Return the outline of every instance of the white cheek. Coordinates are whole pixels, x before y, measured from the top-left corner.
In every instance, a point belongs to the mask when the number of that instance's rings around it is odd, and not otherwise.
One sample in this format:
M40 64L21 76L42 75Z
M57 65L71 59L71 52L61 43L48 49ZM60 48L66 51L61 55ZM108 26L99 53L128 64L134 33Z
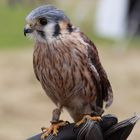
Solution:
M31 34L27 34L27 36L30 40L35 39L34 35L32 34L34 33L29 33Z
M44 27L44 31L47 35L48 36L52 36L54 32L54 28L55 24L54 23L50 23L48 24Z
M28 34L28 38L31 39L36 40L34 41L38 40L40 42L46 42L46 40L41 37L36 31L32 32L34 33Z
M46 42L50 43L54 41L56 38L53 36L55 27L55 23L50 23L46 25L43 30L45 34L45 38L41 37L36 31L32 32L34 33L28 34L28 38L31 39L37 40L41 42Z
M49 42L51 42L56 38L53 36L55 27L55 23L50 23L45 26L47 27L44 27L44 31L46 36L46 40Z

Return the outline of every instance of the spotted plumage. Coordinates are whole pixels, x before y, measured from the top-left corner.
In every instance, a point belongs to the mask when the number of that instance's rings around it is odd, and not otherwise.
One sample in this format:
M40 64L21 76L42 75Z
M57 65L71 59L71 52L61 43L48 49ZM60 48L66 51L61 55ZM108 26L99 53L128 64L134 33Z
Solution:
M41 84L43 88L46 93L56 105L58 107L53 112L52 122L58 122L62 107L64 107L67 109L74 121L79 121L85 115L101 115L103 112L103 102L106 102L106 107L110 106L113 100L112 89L106 73L102 66L99 58L97 49L90 39L76 27L71 23L69 19L64 13L64 12L52 6L48 5L46 6L42 6L34 10L27 16L26 20L28 24L25 28L24 33L27 34L35 39L35 45L33 57L33 61L34 71L37 78Z

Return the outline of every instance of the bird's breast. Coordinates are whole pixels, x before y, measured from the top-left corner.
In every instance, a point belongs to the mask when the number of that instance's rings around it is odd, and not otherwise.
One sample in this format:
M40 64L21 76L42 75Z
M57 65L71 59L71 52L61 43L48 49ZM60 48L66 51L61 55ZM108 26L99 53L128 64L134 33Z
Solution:
M89 70L87 66L86 54L81 51L80 49L76 48L74 44L69 44L68 42L66 43L58 43L48 46L45 44L36 43L36 47L34 53L34 69L35 73L41 84L44 89L49 97L56 103L56 102L60 102L64 103L69 98L75 94L77 94L81 92L86 92L85 90L93 90L92 82ZM88 87L85 89L85 85Z

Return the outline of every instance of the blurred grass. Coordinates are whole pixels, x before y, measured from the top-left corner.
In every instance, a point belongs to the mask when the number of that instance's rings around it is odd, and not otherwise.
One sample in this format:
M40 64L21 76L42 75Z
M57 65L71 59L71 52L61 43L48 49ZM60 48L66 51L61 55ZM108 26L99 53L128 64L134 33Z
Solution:
M0 48L20 48L24 47L29 46L34 43L23 36L23 29L26 23L25 22L25 18L28 13L34 8L32 7L36 7L34 4L31 6L26 5L26 6L17 5L13 7L10 7L5 4L2 0L0 3L0 18L1 16L0 23ZM81 17L80 16L82 12L83 12L84 15L84 10L82 11L79 11L76 9L81 9L81 8L85 3L78 5L79 1L74 5L73 3L69 1L69 3L62 3L62 0L60 0L61 2L56 1L55 6L59 7L59 8L63 9L70 18L72 22L75 25L79 27L80 27L81 31L82 31L89 36L91 40L93 40L95 44L100 47L112 47L116 42L116 41L112 39L102 38L98 36L97 35L94 31L93 27L95 14L96 4L91 2L87 5L89 5L93 4L89 9L85 10L85 14L86 12L85 16ZM134 47L139 48L140 46L140 40L139 42L140 37L138 37L134 39L128 44L128 47ZM91 13L93 13L92 15L91 17Z
M23 33L23 29L26 23L25 22L25 18L29 12L33 9L31 6L25 6L17 5L13 7L9 7L9 6L3 3L3 1L1 1L0 4L0 18L1 16L0 25L0 48L17 48L24 47L28 46L32 44L32 41L29 40L24 37ZM89 13L88 16L84 18L86 19L84 21L78 22L78 20L74 13L76 9L76 5L74 8L73 14L70 7L71 7L74 5L71 3L72 4L65 7L63 6L65 5L59 5L59 3L55 4L57 5L65 11L72 20L73 23L75 23L75 25L80 27L82 31L86 33L90 38L96 42L100 42L101 39L94 34L93 33L91 29L92 27L92 18L89 18ZM108 45L113 42L107 39L103 39L104 45L106 44ZM33 5L34 7L36 6L34 5ZM69 6L69 8L67 7Z
M30 44L30 41L26 40L23 34L23 29L25 25L25 17L30 10L27 8L19 6L14 7L10 7L3 5L1 5L0 8L0 18L1 16L0 23L0 48L7 48L20 47L18 46L22 47Z

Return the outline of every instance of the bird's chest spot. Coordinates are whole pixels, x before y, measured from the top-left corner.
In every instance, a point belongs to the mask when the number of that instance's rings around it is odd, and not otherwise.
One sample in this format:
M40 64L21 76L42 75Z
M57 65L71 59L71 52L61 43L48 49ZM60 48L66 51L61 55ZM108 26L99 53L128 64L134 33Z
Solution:
M61 92L65 92L63 93L70 92L75 88L77 89L82 84L83 76L84 71L86 71L86 64L87 66L86 59L87 59L85 55L80 50L73 47L74 48L63 48L59 46L56 48L50 48L46 47L45 49L40 48L40 49L36 55L34 55L34 67L36 75L39 77L40 81L44 81L46 82L42 82L43 86L52 87L53 85L53 87Z

